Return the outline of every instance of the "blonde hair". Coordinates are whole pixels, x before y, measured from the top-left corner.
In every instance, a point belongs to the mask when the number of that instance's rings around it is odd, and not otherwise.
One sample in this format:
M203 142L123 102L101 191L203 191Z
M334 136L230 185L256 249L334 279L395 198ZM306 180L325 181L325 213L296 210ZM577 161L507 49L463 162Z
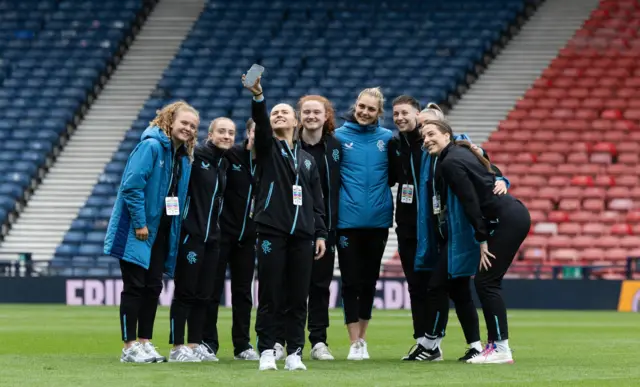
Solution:
M357 100L356 98L356 103L363 95L368 95L377 99L378 101L378 114L377 118L379 118L383 115L384 111L384 103L385 101L384 96L380 87L376 87L372 88L367 88L363 90L359 93ZM354 109L355 111L355 104Z
M234 121L229 118L225 117L218 117L211 121L209 127L208 126L208 131L209 133L213 131L218 123L224 120L226 120L232 123L235 129L236 126Z
M150 123L150 125L159 127L168 138L171 138L171 131L172 125L175 120L176 114L180 111L188 111L194 114L200 120L199 112L194 107L183 101L177 101L163 107L163 108L156 111L156 116ZM194 159L194 149L196 145L198 128L196 126L196 131L193 136L185 145L189 159L192 163Z
M440 121L446 122L448 121L443 111L437 104L431 102L427 104L426 108L421 111L420 114L425 113L430 114L435 117Z

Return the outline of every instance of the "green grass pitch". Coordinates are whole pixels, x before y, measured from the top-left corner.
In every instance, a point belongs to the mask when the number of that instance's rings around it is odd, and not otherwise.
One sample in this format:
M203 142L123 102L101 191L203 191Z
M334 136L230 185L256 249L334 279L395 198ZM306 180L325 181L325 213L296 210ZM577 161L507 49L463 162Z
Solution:
M330 345L337 360L333 362L310 361L308 345L303 352L308 371L284 371L284 362L278 362L279 371L258 372L258 363L233 360L230 338L231 313L229 309L221 309L219 326L222 338L219 363L165 364L121 364L117 307L77 307L34 305L0 305L0 386L63 386L67 387L92 386L233 386L324 386L328 387L421 386L640 386L640 314L608 312L510 311L510 344L514 351L515 365L469 365L457 363L456 359L464 353L465 346L459 325L453 311L443 349L445 361L440 363L407 363L399 360L413 344L409 311L374 311L368 339L371 360L355 362L344 361L348 352L348 340L342 322L341 310L331 310ZM154 342L163 354L168 355L168 308L160 307L157 317Z

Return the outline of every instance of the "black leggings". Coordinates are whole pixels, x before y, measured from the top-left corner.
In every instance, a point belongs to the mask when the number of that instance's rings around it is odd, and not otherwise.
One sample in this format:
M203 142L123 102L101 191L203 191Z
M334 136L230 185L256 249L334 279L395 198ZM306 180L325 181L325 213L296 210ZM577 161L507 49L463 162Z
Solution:
M501 294L502 279L508 270L514 257L530 230L531 220L528 210L521 202L507 195L503 200L503 204L499 216L499 223L488 240L488 251L497 257L491 260L491 267L487 270L481 270L475 277L475 288L481 303L488 332L488 341L508 340L508 328L506 307Z
M273 349L279 336L284 336L288 354L293 354L299 349L304 349L305 341L305 326L307 315L307 306L315 246L313 239L305 239L287 235L267 235L258 233L257 238L258 282L258 308L255 328L257 335L259 353Z
M199 238L191 238L183 233L179 252L176 264L175 277L174 281L175 289L170 311L170 344L179 345L184 344L185 332L185 325L188 324L188 343L197 344L201 343L203 339L203 332L207 306L212 298L219 254L219 248L217 240L205 243Z
M149 268L145 269L138 265L121 259L120 264L123 283L123 289L121 293L120 315L121 337L124 342L134 341L138 338L151 340L152 338L159 297L163 287L163 279L164 265L168 252L168 247L172 217L163 214L154 243L151 250Z
M338 239L337 243L339 263L341 273L343 306L346 324L356 323L360 320L370 320L376 289L376 283L379 278L381 262L386 246L389 229L343 229L338 231Z
M445 246L441 246L439 259L432 273L427 292L425 320L426 336L430 338L443 337L448 323L449 303L449 297L453 301L457 315L464 333L467 344L480 341L479 323L476 309L472 297L470 285L470 277L449 278L447 250Z

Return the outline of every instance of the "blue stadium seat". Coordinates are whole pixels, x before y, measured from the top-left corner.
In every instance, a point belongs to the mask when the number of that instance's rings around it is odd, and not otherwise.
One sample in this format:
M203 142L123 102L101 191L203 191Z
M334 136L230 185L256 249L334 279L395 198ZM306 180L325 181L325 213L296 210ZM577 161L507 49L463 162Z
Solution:
M168 97L150 97L112 158L105 168L89 198L68 232L83 236L80 255L87 257L101 257L101 243L126 160L158 108L177 99L185 99L201 112L200 140L206 138L206 124L215 117L228 116L238 125L237 141L244 139L244 123L250 114L250 98L238 79L254 62L265 66L264 83L271 102L284 101L295 103L300 96L307 94L323 94L331 99L340 116L351 106L360 88L381 85L387 97L386 111L391 111L390 101L401 93L411 93L424 102L444 102L466 79L487 52L501 37L529 0L410 0L399 2L380 0L361 2L338 0L264 1L248 0L226 3L210 0L157 85L157 93ZM91 51L92 59L82 67L82 76L73 69L83 58L75 45L82 38L95 48L98 43L117 40L125 29L85 28L83 16L100 7L100 17L126 19L136 8L137 0L127 0L120 9L116 0L107 0L102 7L86 0L77 9L68 1L62 2L47 25L51 25L50 34L39 34L32 40L62 43L58 34L72 19L80 22L75 28L83 33L62 48L71 50L75 55L65 56L50 55L42 45L33 56L22 56L20 41L9 48L16 61L14 85L20 86L30 79L28 89L0 88L0 109L20 97L24 100L20 107L29 108L31 100L45 98L55 102L40 108L70 109L85 97L105 65L100 60L103 50ZM3 142L2 149L13 154L24 148L24 141L34 140L21 134ZM37 141L51 139L53 134L37 136ZM45 81L45 89L38 94L33 93ZM4 126L10 131L17 126L0 124L0 132ZM67 117L54 113L59 123ZM0 79L7 73L0 65ZM263 31L263 35L255 37L254 30ZM37 110L29 114L40 117L41 112ZM14 160L0 157L0 163ZM23 119L22 113L10 119Z

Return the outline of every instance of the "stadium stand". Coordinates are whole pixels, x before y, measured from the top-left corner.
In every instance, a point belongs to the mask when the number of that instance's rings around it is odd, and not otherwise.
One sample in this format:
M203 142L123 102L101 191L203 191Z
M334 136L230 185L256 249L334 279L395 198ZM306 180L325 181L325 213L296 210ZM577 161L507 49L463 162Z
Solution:
M130 43L133 32L139 28L152 2L144 0L108 0L99 2L76 0L0 0L0 110L2 114L0 130L6 138L0 145L0 223L3 237L60 152Z
M250 115L249 97L242 93L239 77L255 61L267 67L264 82L270 100L294 102L303 94L318 93L331 98L339 112L346 111L361 88L380 84L389 99L403 93L421 96L422 101L446 102L450 95L460 94L471 76L483 66L498 44L504 43L512 27L523 21L523 16L534 2L522 0L467 1L457 0L445 2L433 1L406 1L402 3L321 1L280 2L242 1L224 4L218 1L210 1L152 96L147 102L82 209L55 254L52 265L68 272L69 263L74 266L73 274L84 275L90 267L93 274L120 274L112 258L102 256L102 243L120 177L129 153L137 143L142 132L159 107L178 98L187 100L200 110L204 124L218 116L232 116L242 133L245 121ZM391 255L396 245L390 239Z
M587 266L594 276L607 279L623 279L627 257L640 257L640 192L639 177L640 119L640 4L633 0L608 1L604 0L567 45L517 104L484 146L498 165L507 173L513 184L512 192L528 205L533 219L532 229L517 263L510 271L515 274L552 276L552 266ZM572 276L572 270L567 270L559 275Z

